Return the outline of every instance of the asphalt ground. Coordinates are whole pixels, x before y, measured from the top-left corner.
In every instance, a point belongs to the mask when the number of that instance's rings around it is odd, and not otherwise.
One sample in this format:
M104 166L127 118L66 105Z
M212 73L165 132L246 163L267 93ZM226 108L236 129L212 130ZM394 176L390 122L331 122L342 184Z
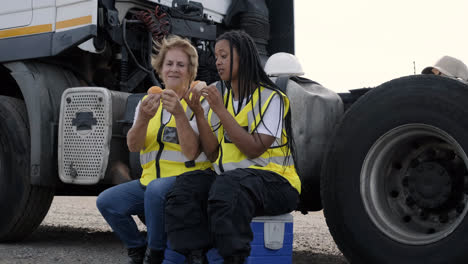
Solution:
M0 264L19 264L56 263L77 264L126 263L126 250L101 216L95 205L96 197L64 197L56 196L54 200L48 214L39 228L28 238L20 243L0 244ZM293 212L294 222L293 263L300 264L344 264L348 263L336 246L327 228L322 211L303 215L298 212ZM144 232L146 227L137 219L140 229Z

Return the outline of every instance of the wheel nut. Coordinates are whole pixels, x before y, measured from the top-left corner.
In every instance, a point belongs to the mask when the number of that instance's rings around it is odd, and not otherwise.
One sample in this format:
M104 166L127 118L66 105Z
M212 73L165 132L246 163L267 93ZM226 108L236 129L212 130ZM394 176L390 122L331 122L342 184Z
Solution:
M406 204L411 207L412 206L416 203L414 201L413 198L409 197L408 197L406 199Z
M406 223L410 222L411 220L411 216L407 215L403 217L403 221Z
M392 190L390 193L390 196L393 198L397 198L399 194L400 193L396 190Z
M396 162L394 163L393 164L393 168L398 169L396 170L400 170L402 167L401 163L397 162Z

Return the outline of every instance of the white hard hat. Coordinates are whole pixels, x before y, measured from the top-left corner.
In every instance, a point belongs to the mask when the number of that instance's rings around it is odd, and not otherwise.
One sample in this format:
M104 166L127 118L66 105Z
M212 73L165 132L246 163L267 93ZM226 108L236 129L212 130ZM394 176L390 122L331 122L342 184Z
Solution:
M466 65L461 61L453 57L448 56L444 56L438 60L435 64L434 66L427 67L423 69L422 73L425 74L431 73L432 69L434 68L440 71L441 73L450 77L459 78L466 81L468 80L468 69Z
M298 76L305 75L301 65L296 57L292 54L283 52L279 52L274 54L270 56L265 65L265 72L270 76L278 76L283 75L294 76Z

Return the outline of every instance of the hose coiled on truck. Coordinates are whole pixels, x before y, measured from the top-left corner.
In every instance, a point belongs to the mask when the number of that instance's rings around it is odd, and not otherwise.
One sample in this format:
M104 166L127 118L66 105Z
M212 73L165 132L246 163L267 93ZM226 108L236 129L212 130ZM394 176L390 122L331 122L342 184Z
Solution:
M157 53L158 51L159 44L165 36L167 36L169 33L171 25L170 18L169 14L165 12L157 5L154 10L147 9L146 11L140 11L136 12L135 16L138 20L142 21L150 33L151 33L154 45L153 46L153 52Z

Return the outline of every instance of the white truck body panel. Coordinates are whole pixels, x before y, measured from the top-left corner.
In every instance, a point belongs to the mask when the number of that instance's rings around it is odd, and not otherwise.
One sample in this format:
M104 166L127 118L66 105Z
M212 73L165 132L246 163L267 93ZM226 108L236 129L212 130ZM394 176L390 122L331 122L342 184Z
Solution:
M57 22L56 32L63 31L79 27L90 24L97 24L97 0L79 1L66 0L62 0L59 6L59 1L57 1Z
M32 5L33 5L33 9L36 9L48 7L55 7L56 5L56 1L54 0L33 0Z
M58 32L72 29L91 24L97 24L97 0L59 0L55 1L51 0L19 0L24 4L20 7L26 7L25 1L30 1L29 5L30 11L25 11L25 9L20 9L18 3L14 0L8 0L6 8L10 10L0 15L0 29L6 29L8 30L0 31L0 38L16 37L26 35L36 34L56 31ZM27 12L31 13L30 18L27 22L24 17ZM21 26L27 26L29 27L19 28ZM16 28L18 29L8 29L9 28Z
M0 10L0 29L4 29L13 27L26 26L30 24L32 20L33 15L32 10L33 10L32 5L32 0L3 0L2 3L2 7Z

